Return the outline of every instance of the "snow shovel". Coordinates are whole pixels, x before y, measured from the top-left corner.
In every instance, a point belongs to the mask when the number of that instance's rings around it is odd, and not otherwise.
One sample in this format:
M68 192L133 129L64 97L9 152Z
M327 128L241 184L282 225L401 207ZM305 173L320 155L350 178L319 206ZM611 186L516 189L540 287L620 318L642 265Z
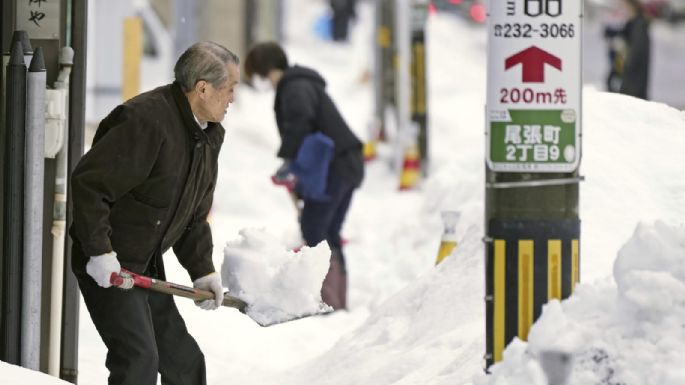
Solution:
M208 291L194 288L153 278L134 273L122 268L120 274L112 273L110 281L114 286L120 287L124 285L127 279L132 279L134 286L162 293L179 296L196 300L203 300L214 299L214 294ZM281 319L274 321L263 321L250 317L262 327L266 327L316 315L325 314L333 311L326 306L321 306L319 311L291 317L286 319ZM249 306L246 302L225 292L222 306L235 308L245 315Z

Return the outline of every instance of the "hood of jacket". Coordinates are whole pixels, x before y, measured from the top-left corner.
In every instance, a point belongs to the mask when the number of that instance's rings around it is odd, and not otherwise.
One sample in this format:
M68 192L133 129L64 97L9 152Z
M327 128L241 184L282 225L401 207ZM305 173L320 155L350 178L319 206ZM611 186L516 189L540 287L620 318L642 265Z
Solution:
M320 86L325 88L326 84L325 80L323 78L319 73L312 69L305 67L295 65L290 67L284 71L283 76L279 82L277 88L278 89L283 87L290 82L301 79L306 79L315 83L318 83Z

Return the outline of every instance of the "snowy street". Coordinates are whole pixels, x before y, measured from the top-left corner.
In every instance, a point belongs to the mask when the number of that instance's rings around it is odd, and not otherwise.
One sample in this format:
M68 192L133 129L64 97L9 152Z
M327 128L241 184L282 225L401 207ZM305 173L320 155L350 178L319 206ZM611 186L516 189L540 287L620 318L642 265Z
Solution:
M380 144L378 158L366 164L364 183L355 195L343 231L348 277L348 310L263 328L233 308L203 311L190 300L177 297L176 304L205 355L209 384L269 385L546 385L537 357L540 352L554 347L572 353L575 364L569 385L612 384L639 385L685 385L685 327L685 125L685 113L660 101L685 109L683 89L659 91L663 84L685 83L683 70L672 70L676 61L682 66L685 25L670 29L655 25L657 59L652 102L600 91L605 67L602 40L589 36L600 31L595 23L585 30L581 175L586 179L580 184L581 264L580 284L570 299L548 303L526 342L515 339L489 377L484 374L485 334L485 250L484 246L486 47L485 28L439 12L430 16L427 27L430 176L414 191L398 191L399 173L390 167L394 157L389 144ZM281 162L275 156L280 141L273 114L273 92L258 92L242 84L224 122L226 137L220 157L218 184L210 219L213 232L215 268L222 269L226 244L240 238L243 228L265 233L280 243L273 248L287 250L300 245L297 213L285 189L273 185L270 178ZM363 72L372 69L373 6L361 0L350 43L336 44L321 39L312 32L314 21L327 9L325 0L289 0L286 15L286 49L292 62L317 69L327 81L327 89L357 136L366 139L373 112L373 84L362 80ZM81 301L79 348L79 384L103 385L107 384L106 350ZM443 228L440 215L443 210L459 211L457 249L439 266L434 264ZM67 384L53 378L27 372L0 362L2 384ZM170 250L164 257L168 281L191 286L188 275ZM664 51L679 53L665 59ZM665 79L667 72L679 80Z

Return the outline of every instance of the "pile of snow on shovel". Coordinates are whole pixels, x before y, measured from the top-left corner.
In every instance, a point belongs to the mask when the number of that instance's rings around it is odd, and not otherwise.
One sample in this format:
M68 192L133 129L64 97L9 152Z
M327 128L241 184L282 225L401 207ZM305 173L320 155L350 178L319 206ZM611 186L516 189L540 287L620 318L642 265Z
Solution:
M230 294L244 300L248 305L245 313L261 325L274 324L307 315L319 313L330 309L322 301L320 292L324 278L329 268L330 250L325 240L315 247L303 247L297 252L288 249L279 239L261 229L244 229L240 231L240 238L226 244L221 272L223 284L228 288Z

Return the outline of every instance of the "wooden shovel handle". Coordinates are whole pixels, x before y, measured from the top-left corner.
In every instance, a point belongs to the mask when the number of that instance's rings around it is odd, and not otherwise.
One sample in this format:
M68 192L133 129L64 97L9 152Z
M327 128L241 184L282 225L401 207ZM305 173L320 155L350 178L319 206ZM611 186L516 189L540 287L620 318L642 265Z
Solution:
M208 291L198 289L182 285L164 281L141 275L131 272L122 268L120 274L112 273L110 281L115 286L121 286L126 278L132 278L135 286L142 288L151 290L162 293L189 298L195 300L205 300L214 299L214 294ZM224 306L235 308L244 313L247 304L243 301L226 293L225 293L222 304Z

